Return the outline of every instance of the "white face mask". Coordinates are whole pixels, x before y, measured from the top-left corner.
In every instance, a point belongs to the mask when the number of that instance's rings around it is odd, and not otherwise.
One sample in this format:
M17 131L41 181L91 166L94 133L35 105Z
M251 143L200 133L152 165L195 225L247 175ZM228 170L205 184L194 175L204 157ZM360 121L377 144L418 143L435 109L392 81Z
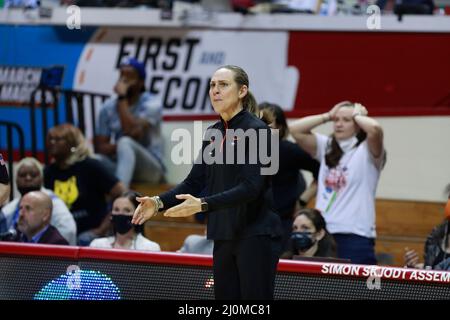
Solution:
M344 153L345 153L351 150L356 145L358 141L356 137L356 136L351 137L351 138L343 140L339 140L337 141L340 147Z

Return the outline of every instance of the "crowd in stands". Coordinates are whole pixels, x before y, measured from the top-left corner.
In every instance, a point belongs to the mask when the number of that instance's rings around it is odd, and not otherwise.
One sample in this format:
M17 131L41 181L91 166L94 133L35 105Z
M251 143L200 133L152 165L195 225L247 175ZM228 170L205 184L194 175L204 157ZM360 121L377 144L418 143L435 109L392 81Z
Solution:
M136 199L140 194L129 189L131 182L141 178L147 183L158 184L165 181L165 168L162 162L161 107L144 89L145 69L139 61L132 59L121 66L119 78L114 89L116 96L105 102L99 117L98 135L95 139L97 154L92 154L81 131L70 123L53 127L46 136L47 150L53 160L45 169L37 159L27 157L18 162L14 179L20 195L0 208L0 233L4 240L31 243L87 246L105 248L160 251L160 245L144 237L142 226L132 224L132 216L139 204ZM282 258L293 259L300 257L338 258L361 264L376 264L375 249L375 194L379 177L387 159L383 141L383 130L378 122L369 116L367 109L362 104L345 101L335 105L327 113L308 116L288 124L282 108L276 104L262 103L252 113L265 121L279 140L279 171L272 177L273 191L273 208L283 221L283 249ZM412 268L424 268L450 270L450 193L444 222L434 229L426 240L424 262L420 262L419 254L411 249L405 252L405 266ZM178 252L183 253L212 254L214 242L207 239L206 234L189 236ZM9 195L9 180L4 161L0 154L0 202L5 203ZM329 121L333 121L333 131L330 137L310 131ZM300 170L308 170L313 177L313 182L307 186ZM316 209L306 208L314 197Z
M397 0L399 1L387 0L201 0L184 0L177 3L183 3L183 8L189 8L189 6L196 6L206 10L222 12L223 11L232 11L247 14L270 13L291 13L314 14L329 16L336 15L365 15L374 13L367 9L372 5L377 5L381 13L410 14L440 14L440 10L435 5L433 0ZM5 0L5 7L10 8L24 7L27 8L35 8L41 5L43 6L76 5L82 7L96 7L109 8L113 7L126 8L154 8L172 11L177 2L170 0L41 0Z

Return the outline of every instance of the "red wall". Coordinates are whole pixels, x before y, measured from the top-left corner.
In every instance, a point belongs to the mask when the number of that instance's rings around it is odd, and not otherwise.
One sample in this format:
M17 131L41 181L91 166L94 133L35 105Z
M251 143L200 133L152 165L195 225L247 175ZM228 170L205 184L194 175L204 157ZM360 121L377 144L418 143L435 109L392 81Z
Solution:
M344 100L359 101L367 106L373 116L444 115L450 115L450 34L428 33L404 33L332 32L290 32L288 65L296 66L300 71L300 79L295 105L297 109L288 116L301 116L326 111L335 103Z

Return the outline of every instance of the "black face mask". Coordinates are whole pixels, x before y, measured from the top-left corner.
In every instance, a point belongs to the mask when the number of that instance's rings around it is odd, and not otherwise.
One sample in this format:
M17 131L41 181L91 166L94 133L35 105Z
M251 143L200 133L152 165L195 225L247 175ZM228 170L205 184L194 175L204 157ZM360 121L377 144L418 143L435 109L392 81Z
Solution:
M19 187L17 188L20 194L23 196L28 193L34 191L38 191L42 188L39 186L29 186L25 187Z
M116 232L120 234L125 234L133 228L133 224L131 223L132 217L133 216L125 215L112 215L112 222L115 233Z
M295 251L299 251L303 252L309 249L313 246L315 242L312 238L312 236L311 232L292 232L291 237L292 244Z

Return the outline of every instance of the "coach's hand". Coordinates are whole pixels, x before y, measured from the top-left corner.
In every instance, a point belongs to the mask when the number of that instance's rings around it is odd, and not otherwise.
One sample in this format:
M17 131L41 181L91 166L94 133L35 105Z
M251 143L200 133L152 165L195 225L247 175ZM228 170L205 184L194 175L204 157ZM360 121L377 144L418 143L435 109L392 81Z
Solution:
M189 194L181 194L176 196L177 199L185 199L182 203L167 210L164 214L164 216L169 217L185 217L190 216L196 213L201 212L201 202L200 198L197 198Z
M155 215L157 214L155 201L150 197L137 197L136 200L140 203L133 214L132 223L140 225L151 218Z

